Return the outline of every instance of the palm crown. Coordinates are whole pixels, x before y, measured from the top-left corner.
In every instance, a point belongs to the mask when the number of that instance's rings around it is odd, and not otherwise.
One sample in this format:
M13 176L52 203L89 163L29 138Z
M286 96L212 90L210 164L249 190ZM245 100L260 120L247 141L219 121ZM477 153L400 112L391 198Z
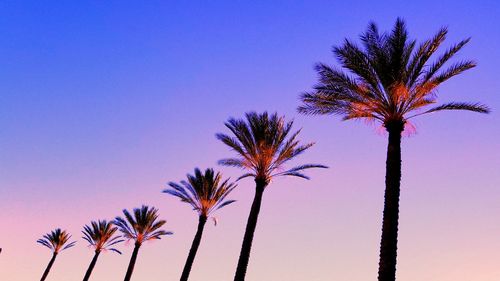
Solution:
M274 176L295 176L307 179L309 178L301 172L306 169L315 168L326 168L326 166L314 164L301 165L290 169L284 169L284 164L297 156L312 146L315 143L309 143L302 146L297 138L300 130L290 134L293 123L293 121L285 122L284 117L278 117L276 113L270 115L266 112L259 114L252 112L246 114L246 120L230 118L225 124L228 129L234 134L235 138L221 133L217 134L217 138L230 147L238 154L239 158L231 158L219 160L219 164L229 166L233 166L247 169L252 172L242 175L239 179L246 177L253 177L257 180L262 180L268 183Z
M172 182L169 182L169 186L173 189L165 189L163 192L180 198L182 202L186 202L192 206L194 210L198 212L200 216L209 216L211 212L235 202L235 200L225 200L226 197L237 185L229 182L229 179L223 180L220 172L215 173L213 169L206 169L204 174L196 167L194 175L187 174L187 181L181 181L180 184Z
M139 245L146 241L157 239L161 239L161 236L174 234L171 232L159 229L167 222L164 220L158 220L158 209L144 205L140 208L135 208L132 215L128 210L124 209L123 211L125 218L116 217L114 223L119 229L123 233L123 237L130 240L135 240Z
M49 233L45 234L42 239L38 239L37 242L48 248L53 252L57 254L58 253L63 250L73 247L76 243L76 241L71 242L67 243L71 237L69 233L64 230L57 228Z
M319 77L319 83L314 87L314 91L301 96L303 103L299 108L299 112L307 114L335 114L343 116L344 120L365 118L380 121L386 127L392 123L403 125L407 120L419 115L445 110L466 110L484 113L490 112L486 106L476 103L451 102L429 108L428 106L437 103L437 87L452 77L476 66L475 62L467 60L455 63L444 70L440 70L452 57L469 42L469 38L455 44L438 57L432 64L427 63L445 39L447 34L447 29L443 28L432 38L422 43L417 47L416 40L409 40L405 22L399 18L390 34L380 34L376 25L372 22L365 33L360 36L364 49L346 39L342 46L333 48L333 52L337 58L341 66L351 73L319 63L316 67Z
M110 250L120 254L122 253L120 251L112 247L114 245L123 241L120 236L113 236L118 229L113 223L105 220L99 220L98 222L92 221L90 226L86 224L82 232L84 236L82 238L88 242L90 246L94 248L97 251L106 250Z

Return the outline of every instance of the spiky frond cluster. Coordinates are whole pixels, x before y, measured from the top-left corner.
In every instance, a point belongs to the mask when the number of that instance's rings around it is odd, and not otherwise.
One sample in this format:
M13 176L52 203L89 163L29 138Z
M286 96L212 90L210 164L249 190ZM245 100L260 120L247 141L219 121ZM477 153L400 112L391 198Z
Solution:
M164 220L158 220L158 209L144 205L140 208L135 208L132 215L127 209L122 210L125 218L116 217L114 223L122 233L124 238L137 241L135 242L141 244L144 242L155 239L161 239L162 236L174 234L171 232L159 229L167 222Z
M201 215L207 217L214 211L235 202L235 200L224 200L227 196L237 185L229 182L229 179L223 180L220 172L215 173L213 169L206 169L204 175L197 167L193 175L187 174L187 181L181 181L180 184L173 182L169 182L170 189L165 189L163 192L180 198L182 202L185 202L189 204Z
M71 236L66 230L62 230L58 228L49 233L45 234L42 239L38 239L37 242L48 248L53 252L57 254L58 253L63 250L73 247L76 243L76 241L70 242L68 242L71 237Z
M334 114L343 116L343 120L356 119L364 119L377 120L386 126L393 121L403 123L415 116L443 110L466 110L484 113L489 113L488 107L477 103L463 103L453 102L429 108L427 107L437 102L436 90L440 84L457 75L476 66L475 62L468 60L457 62L442 71L443 66L460 50L469 42L469 38L462 41L452 46L438 57L433 63L429 63L429 59L434 55L445 39L448 32L446 28L441 28L435 36L417 46L417 42L409 38L406 26L402 19L398 19L391 33L379 33L377 26L372 22L365 33L361 35L362 47L346 39L342 46L332 48L334 53L343 70L320 63L315 67L319 75L319 83L314 87L314 91L301 95L303 105L299 107L299 112L306 114Z
M120 236L114 236L115 232L119 229L112 223L105 220L99 220L98 222L92 221L90 226L86 224L82 232L84 236L82 238L88 242L90 246L94 248L96 251L107 250L113 251L120 254L121 252L111 246L124 241Z
M268 182L275 176L295 176L310 179L302 173L304 169L315 168L327 168L323 165L311 164L302 165L289 169L284 169L284 165L289 161L305 151L313 145L313 143L301 145L297 137L301 130L291 133L293 121L285 122L284 117L280 117L275 113L270 115L266 112L259 114L254 112L246 113L246 120L230 118L225 124L228 129L233 133L234 137L219 133L216 135L218 139L231 148L238 154L237 158L220 159L219 164L229 166L234 166L250 170L250 172L241 176L239 179L246 177L251 177Z

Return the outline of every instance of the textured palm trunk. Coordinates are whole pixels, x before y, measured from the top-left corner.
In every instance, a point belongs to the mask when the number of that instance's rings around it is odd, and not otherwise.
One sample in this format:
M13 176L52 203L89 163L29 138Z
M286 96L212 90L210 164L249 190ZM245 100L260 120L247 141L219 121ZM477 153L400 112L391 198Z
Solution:
M386 123L386 128L389 133L386 166L386 177L385 181L386 185L383 218L382 234L380 248L380 255L378 277L378 281L394 281L396 277L397 248L398 236L399 203L400 193L401 169L401 136L404 126L403 122Z
M262 198L264 190L267 184L265 180L256 180L256 191L255 196L253 201L248 219L245 233L242 245L234 281L244 281L247 269L254 235L261 206Z
M83 281L88 281L93 270L97 261L98 257L100 253L101 252L97 250L96 249L95 254L89 266L83 279Z
M205 224L207 220L207 216L201 215L199 217L199 221L197 231L192 243L183 271L181 276L180 281L187 281L198 249L201 241L204 228Z
M48 275L55 261L57 255L58 254L54 252L52 257L45 270L40 280L40 281L44 281Z
M141 244L136 242L129 264L124 281L130 281L134 268L138 254L139 249L141 245Z

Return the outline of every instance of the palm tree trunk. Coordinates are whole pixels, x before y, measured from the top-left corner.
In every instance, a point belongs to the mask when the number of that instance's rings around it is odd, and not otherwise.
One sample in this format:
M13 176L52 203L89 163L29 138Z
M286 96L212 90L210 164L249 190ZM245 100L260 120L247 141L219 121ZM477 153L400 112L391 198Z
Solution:
M52 257L45 270L40 280L40 281L44 281L48 275L50 271L50 270L54 263L57 255L58 254L54 252Z
M134 268L136 261L139 249L141 245L141 244L136 242L129 264L126 275L124 281L130 281Z
M265 180L256 180L256 191L255 196L253 201L248 219L245 233L242 245L234 281L244 281L246 273L250 255L254 234L261 206L262 198L264 190L267 184Z
M98 257L100 253L101 252L97 250L96 249L95 254L89 266L83 279L83 281L88 281L97 261Z
M181 276L180 281L187 281L194 261L195 257L201 241L204 228L205 224L207 220L207 216L201 215L199 217L199 221L197 231L195 236L187 259Z
M401 171L401 135L404 127L404 123L394 122L396 123L386 124L386 128L389 133L386 166L386 177L385 181L386 185L383 218L382 234L380 248L380 255L378 277L378 281L394 281L396 277L397 245L398 233L399 206Z

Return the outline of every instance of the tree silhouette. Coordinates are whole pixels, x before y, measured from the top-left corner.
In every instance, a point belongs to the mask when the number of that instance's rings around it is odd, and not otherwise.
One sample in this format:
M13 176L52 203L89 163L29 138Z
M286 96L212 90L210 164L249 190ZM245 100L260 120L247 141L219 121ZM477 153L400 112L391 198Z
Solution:
M490 112L487 107L478 103L452 102L430 107L436 103L438 86L449 79L477 65L473 61L468 60L457 62L442 70L449 60L468 43L469 39L462 40L437 56L434 62L428 63L445 39L448 32L446 28L440 29L434 37L418 45L416 41L409 38L405 22L401 19L397 19L392 31L388 33L379 33L377 26L372 22L365 33L361 35L362 47L346 39L341 46L333 48L333 52L342 68L336 68L320 63L315 67L319 75L319 82L312 92L304 93L301 97L303 104L297 109L304 114L330 114L343 116L343 120L362 119L379 122L383 125L388 133L388 143L386 167L386 183L378 279L382 281L395 281L401 169L401 135L410 119L423 115L445 110L464 110L485 113Z
M197 167L193 175L187 174L187 181L182 181L179 183L169 182L170 189L165 189L163 192L179 198L184 202L188 204L198 213L199 219L197 231L191 246L180 280L187 281L199 246L201 241L205 224L209 215L213 212L236 201L234 200L225 200L226 196L237 186L233 183L229 183L229 179L222 181L222 176L219 172L215 173L213 169L206 169L204 175Z
M327 168L323 165L311 164L301 165L288 169L284 168L285 164L311 147L313 143L301 145L297 137L301 130L291 133L293 121L285 122L284 117L278 117L276 113L270 115L266 112L259 114L252 112L246 114L246 120L230 118L225 124L235 137L217 133L217 138L236 152L237 157L219 160L219 164L227 166L239 167L248 171L237 180L252 176L256 184L256 191L248 219L234 280L241 281L245 279L254 234L262 201L263 192L273 178L279 176L294 176L309 179L302 171L312 168Z
M92 221L90 226L86 224L82 232L84 236L82 238L88 242L89 246L93 248L95 253L93 258L88 268L84 277L83 281L88 281L99 256L102 251L113 251L121 255L120 251L112 247L116 244L125 241L119 237L121 236L114 236L114 235L118 228L111 222L104 220L99 220L98 222Z
M48 275L53 265L58 254L62 251L72 247L76 244L77 241L69 242L71 235L64 230L57 228L49 233L45 234L42 239L37 240L37 244L38 243L48 248L52 251L53 255L46 268L40 280L40 281L44 281Z
M174 234L171 232L159 229L167 222L164 220L158 220L158 209L144 205L140 208L135 208L132 215L127 209L122 210L125 218L116 217L114 223L122 233L125 239L135 241L135 245L129 264L124 281L130 281L134 268L139 250L142 244L147 241L159 239L163 236Z

